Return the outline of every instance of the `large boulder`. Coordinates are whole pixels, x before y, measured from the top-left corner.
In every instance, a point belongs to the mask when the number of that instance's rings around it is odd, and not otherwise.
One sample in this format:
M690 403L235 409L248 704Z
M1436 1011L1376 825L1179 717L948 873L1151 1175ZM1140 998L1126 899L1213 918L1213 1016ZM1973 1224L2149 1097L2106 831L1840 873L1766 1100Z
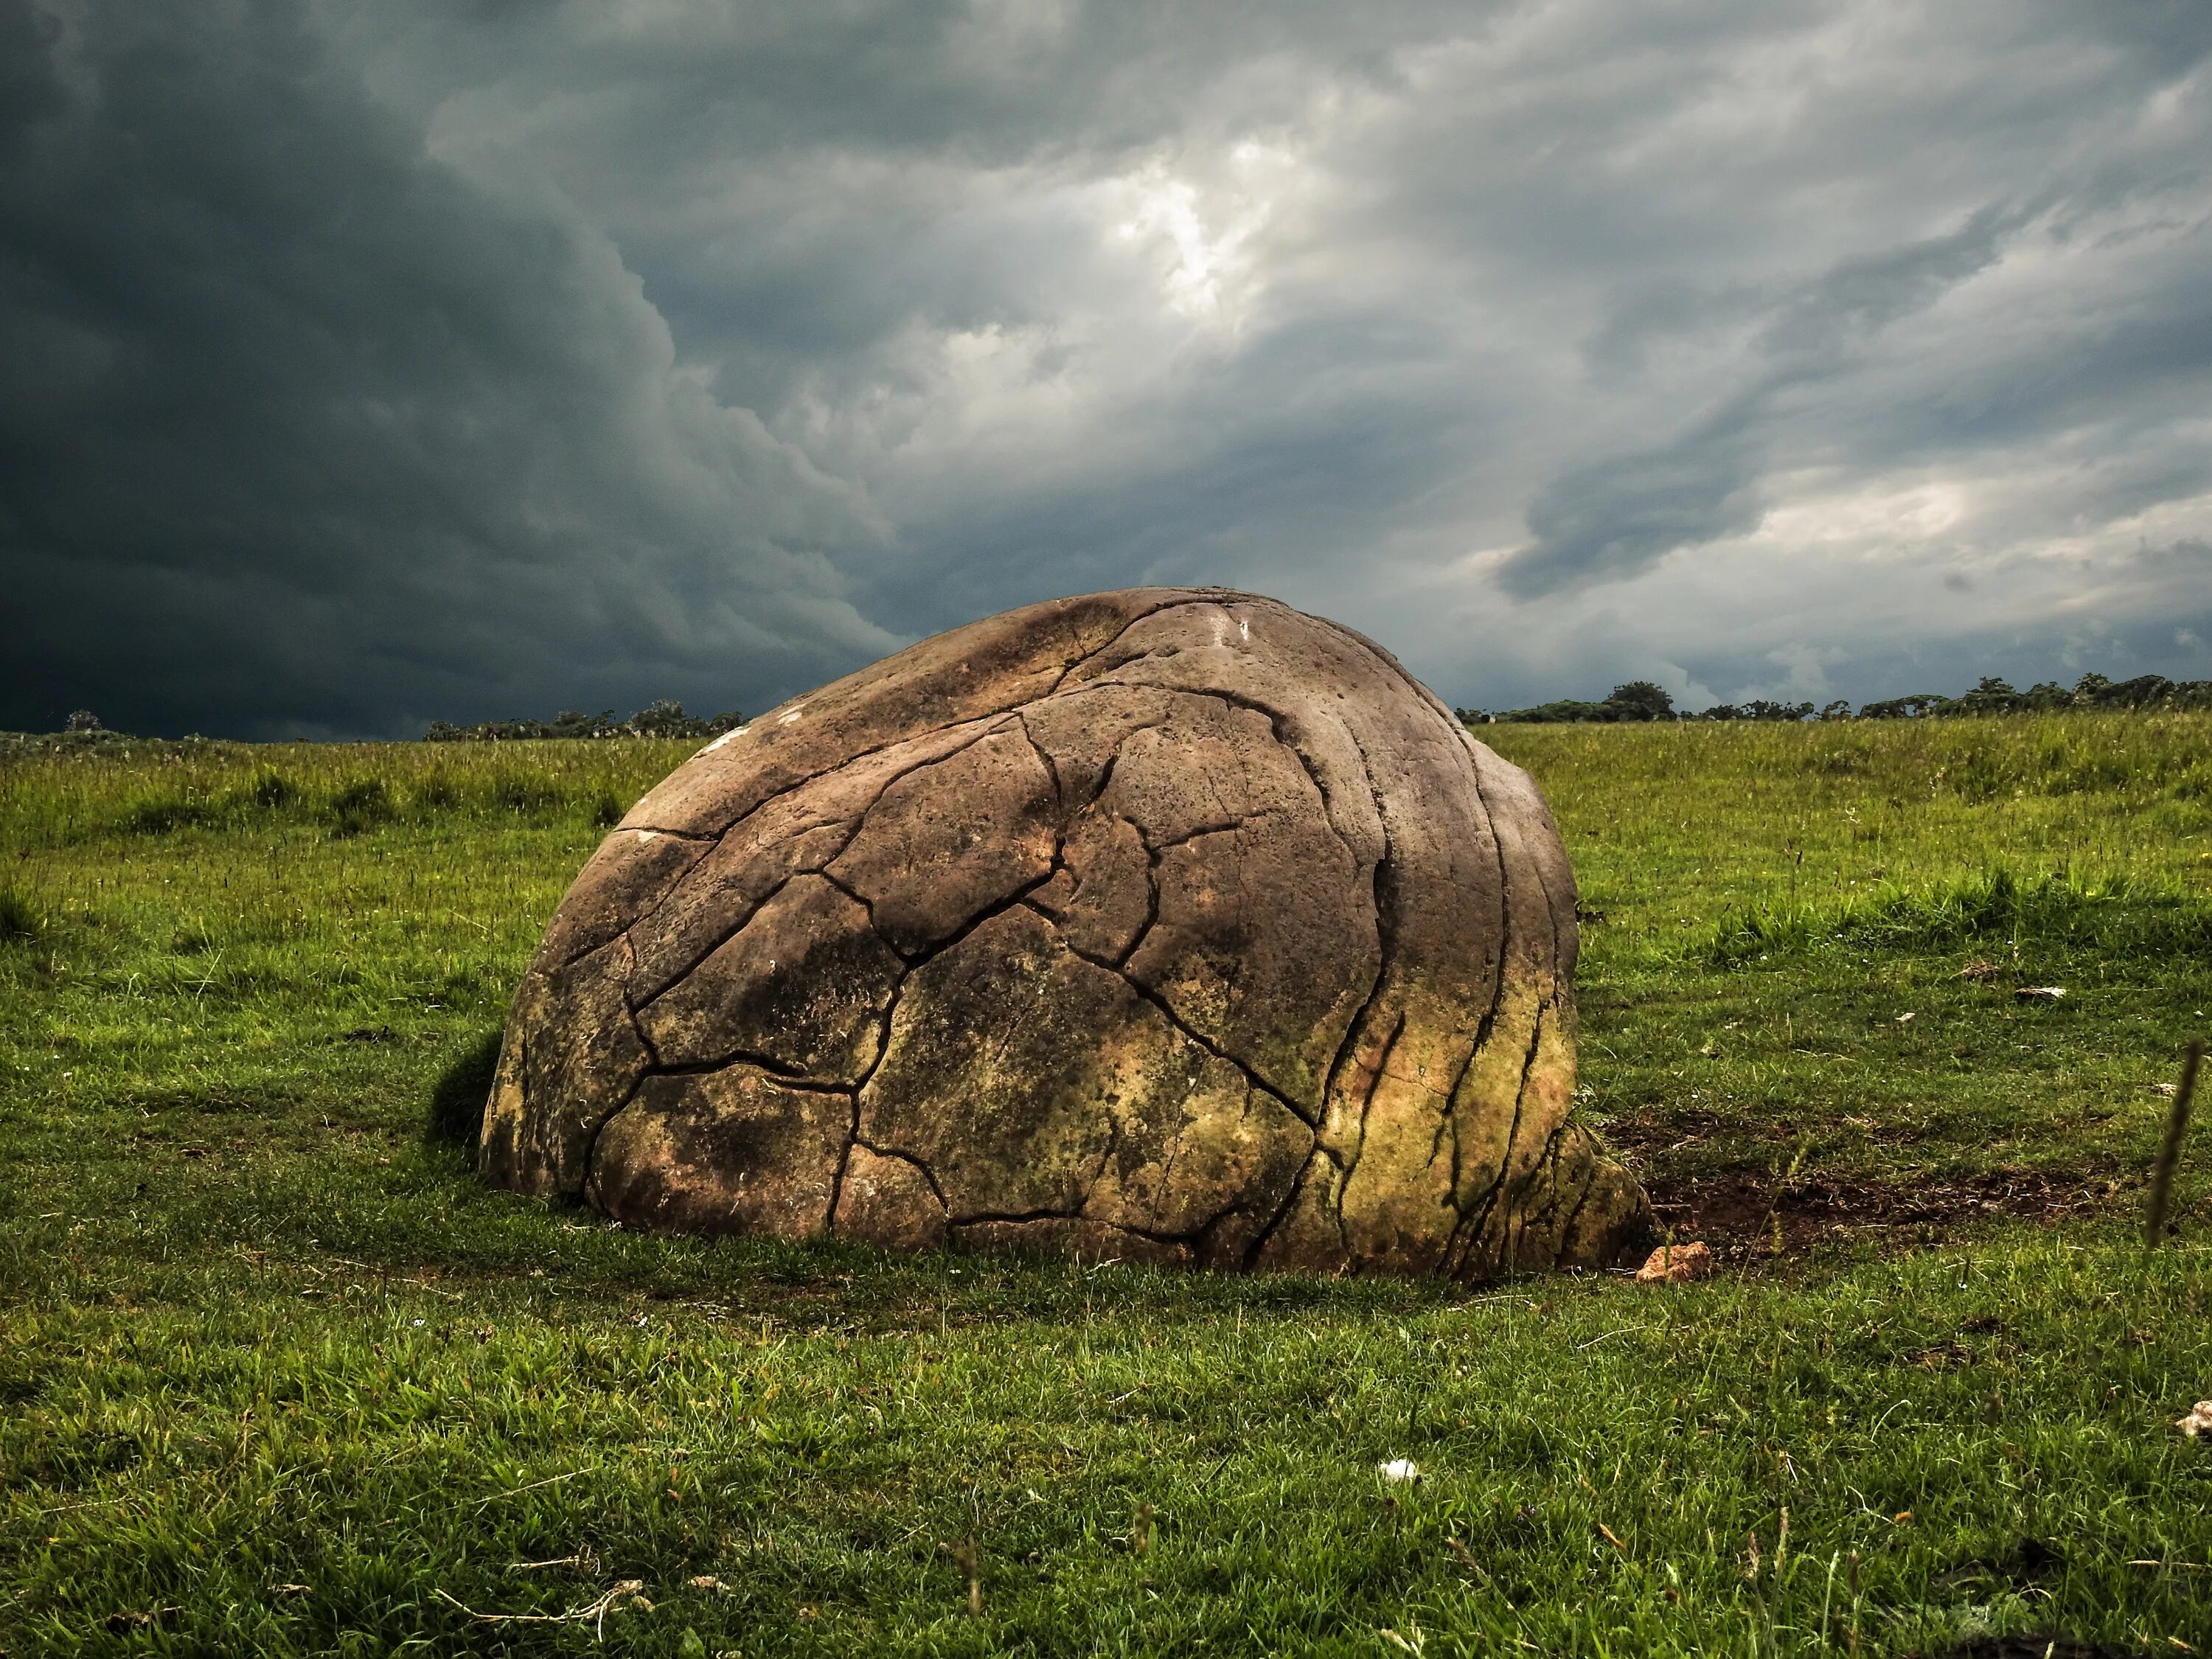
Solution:
M624 1223L675 1231L851 1238L905 1249L960 1242L1233 1267L1487 1274L1504 1267L1608 1264L1645 1241L1650 1209L1638 1185L1573 1121L1575 885L1559 834L1531 780L1485 748L1387 653L1350 630L1250 594L1146 588L1028 606L934 637L715 739L643 799L600 847L564 898L514 1000L480 1147L484 1177L521 1192L574 1194Z

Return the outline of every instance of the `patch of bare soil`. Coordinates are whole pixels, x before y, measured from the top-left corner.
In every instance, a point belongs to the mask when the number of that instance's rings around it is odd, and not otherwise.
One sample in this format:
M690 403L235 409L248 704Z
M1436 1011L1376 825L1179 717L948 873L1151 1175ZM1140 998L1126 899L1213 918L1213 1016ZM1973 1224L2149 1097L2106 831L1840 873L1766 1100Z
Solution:
M2137 1659L2138 1650L2038 1632L2005 1636L1981 1635L1936 1651L1930 1659Z
M1802 1253L1819 1245L1872 1237L1905 1247L1941 1243L1954 1239L1974 1224L2000 1218L2054 1223L2109 1210L2123 1183L2106 1178L2063 1178L2045 1171L2002 1167L1958 1178L1925 1178L1905 1183L1802 1175L1793 1179L1747 1173L1646 1182L1661 1225L1680 1237L1702 1239L1721 1257L1740 1261Z

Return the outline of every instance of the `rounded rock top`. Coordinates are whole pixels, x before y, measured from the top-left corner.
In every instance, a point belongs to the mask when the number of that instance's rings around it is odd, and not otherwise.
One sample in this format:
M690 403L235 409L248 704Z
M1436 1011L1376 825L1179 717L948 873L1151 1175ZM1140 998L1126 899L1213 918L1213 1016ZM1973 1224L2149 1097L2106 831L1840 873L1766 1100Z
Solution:
M484 1178L517 1191L573 1194L628 1224L688 1233L844 1237L900 1249L957 1243L1249 1269L1487 1275L1511 1267L1609 1266L1645 1242L1650 1210L1637 1183L1573 1121L1575 884L1556 826L1529 777L1489 751L1387 652L1351 630L1260 597L1220 590L1139 589L1032 605L933 637L718 738L647 794L602 844L566 895L515 997L478 1152Z

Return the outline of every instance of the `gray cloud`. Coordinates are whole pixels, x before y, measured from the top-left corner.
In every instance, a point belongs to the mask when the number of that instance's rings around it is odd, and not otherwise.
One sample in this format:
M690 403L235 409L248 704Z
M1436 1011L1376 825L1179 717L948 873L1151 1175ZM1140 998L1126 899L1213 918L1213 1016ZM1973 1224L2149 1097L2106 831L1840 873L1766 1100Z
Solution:
M1235 581L1335 614L1391 642L1455 702L1582 693L1637 672L1725 696L1794 683L1863 698L1990 669L2033 678L2122 648L2165 672L2194 670L2211 622L2187 548L2211 538L2212 13L2193 3L1710 3L1179 7L1054 1L362 9L303 0L154 9L108 0L0 0L0 577L22 623L0 664L0 725L46 725L76 704L144 728L406 732L426 720L679 697L757 707L928 630L1040 595L1152 580Z
M1528 522L1537 538L1500 567L1500 585L1514 595L1542 594L1565 584L1630 574L1676 549L1754 529L1764 517L1765 503L1757 490L1762 468L1748 425L1761 399L1749 399L1667 447L1585 463L1549 481L1528 509Z
M1683 435L1660 447L1583 463L1550 481L1531 504L1526 519L1536 539L1506 562L1498 573L1506 592L1527 598L1579 582L1628 575L1671 552L1755 529L1769 503L1759 488L1773 444L1784 434L1789 393L1804 393L1837 378L1882 328L1936 301L1951 287L1984 270L1995 260L2003 231L2017 228L2024 215L1986 206L1954 233L1849 258L1759 307L1737 295L1737 314L1764 315L1745 362L1751 382ZM1616 358L1626 349L1626 330L1616 320L1593 356ZM1674 304L1636 309L1659 326L1685 313Z

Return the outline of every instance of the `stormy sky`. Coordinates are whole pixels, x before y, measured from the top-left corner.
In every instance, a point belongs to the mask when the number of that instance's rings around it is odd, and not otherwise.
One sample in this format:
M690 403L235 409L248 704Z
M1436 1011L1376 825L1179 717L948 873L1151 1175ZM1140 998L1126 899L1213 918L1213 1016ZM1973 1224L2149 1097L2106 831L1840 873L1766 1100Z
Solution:
M47 730L79 706L126 730L411 737L427 723L643 703L755 710L939 629L1034 599L1153 581L1242 586L1351 623L1395 648L1450 702L1500 706L1655 678L1684 699L1869 697L2088 672L2212 678L2212 12L2201 0L1147 4L1141 0L596 0L572 4L0 0L0 726Z

